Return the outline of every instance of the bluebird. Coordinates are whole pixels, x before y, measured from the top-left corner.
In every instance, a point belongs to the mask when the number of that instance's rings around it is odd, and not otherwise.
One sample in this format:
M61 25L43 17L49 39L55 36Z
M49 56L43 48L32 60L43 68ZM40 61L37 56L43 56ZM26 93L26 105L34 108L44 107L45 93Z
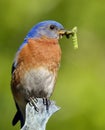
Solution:
M19 120L21 124L21 128L24 124L25 120L25 107L27 103L32 97L37 98L42 98L49 99L53 92L60 64L61 58L61 49L59 43L59 39L64 35L66 35L66 31L67 32L61 24L55 21L51 20L46 20L48 21L43 21L35 25L29 32L25 38L22 44L19 48L16 54L12 67L11 89L12 91L13 97L16 105L17 111L16 115L14 117L12 124L15 125Z

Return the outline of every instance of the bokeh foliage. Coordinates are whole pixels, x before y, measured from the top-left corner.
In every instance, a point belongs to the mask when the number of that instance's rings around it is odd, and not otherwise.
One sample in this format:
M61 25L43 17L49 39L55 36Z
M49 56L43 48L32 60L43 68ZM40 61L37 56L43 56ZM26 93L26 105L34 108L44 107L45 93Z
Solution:
M10 0L1 0L0 3L0 130L19 130L19 124L12 128L11 121L16 111L10 89L11 67L12 61L17 49L22 42L26 34L32 26L38 22L43 20L52 19L60 22L66 27L64 28L70 29L77 25L78 29L78 33L79 49L74 51L71 39L68 40L64 37L60 42L62 50L62 59L61 66L56 86L52 99L56 101L58 105L63 108L51 118L47 126L48 130L96 130L105 130L105 41L105 0L90 0L92 1L84 0L43 0L45 1L39 0L38 1L32 0L16 0L18 1Z

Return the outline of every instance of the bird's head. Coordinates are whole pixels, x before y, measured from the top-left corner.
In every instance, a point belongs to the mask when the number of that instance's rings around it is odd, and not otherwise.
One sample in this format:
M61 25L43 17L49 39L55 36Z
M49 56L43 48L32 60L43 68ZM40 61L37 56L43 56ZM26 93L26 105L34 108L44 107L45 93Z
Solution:
M44 21L37 24L30 30L25 39L26 40L30 38L35 38L44 37L58 39L62 37L65 33L66 32L63 26L64 25L62 25L59 23L55 21L49 20L48 21Z
M40 22L33 27L28 33L25 38L24 41L20 47L19 50L23 47L24 47L25 44L27 44L29 39L34 39L39 38L43 37L41 38L46 37L44 38L58 39L62 38L63 35L65 35L68 39L71 34L72 36L72 31L65 30L63 26L63 25L58 22L51 20L46 20L48 21L44 21Z

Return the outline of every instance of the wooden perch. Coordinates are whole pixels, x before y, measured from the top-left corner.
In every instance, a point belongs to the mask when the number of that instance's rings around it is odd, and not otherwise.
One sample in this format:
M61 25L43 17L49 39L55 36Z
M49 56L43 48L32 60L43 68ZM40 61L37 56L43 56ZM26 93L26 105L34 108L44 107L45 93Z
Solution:
M20 129L23 130L44 130L46 129L46 125L48 121L48 120L52 115L53 114L61 108L57 106L56 106L54 101L50 101L50 104L48 110L46 110L46 105L43 104L43 99L39 98L37 100L39 101L35 104L38 109L38 111L36 111L34 106L32 106L28 103L27 102L26 109L26 120L24 126Z

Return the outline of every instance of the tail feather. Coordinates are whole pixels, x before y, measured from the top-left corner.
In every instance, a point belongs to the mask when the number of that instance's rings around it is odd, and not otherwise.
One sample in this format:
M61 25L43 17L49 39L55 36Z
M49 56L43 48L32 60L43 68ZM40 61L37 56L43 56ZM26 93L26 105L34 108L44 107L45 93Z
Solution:
M24 119L20 110L19 109L18 105L16 103L17 111L12 121L12 124L13 126L16 125L17 122L20 121L21 127L22 128L24 124Z

